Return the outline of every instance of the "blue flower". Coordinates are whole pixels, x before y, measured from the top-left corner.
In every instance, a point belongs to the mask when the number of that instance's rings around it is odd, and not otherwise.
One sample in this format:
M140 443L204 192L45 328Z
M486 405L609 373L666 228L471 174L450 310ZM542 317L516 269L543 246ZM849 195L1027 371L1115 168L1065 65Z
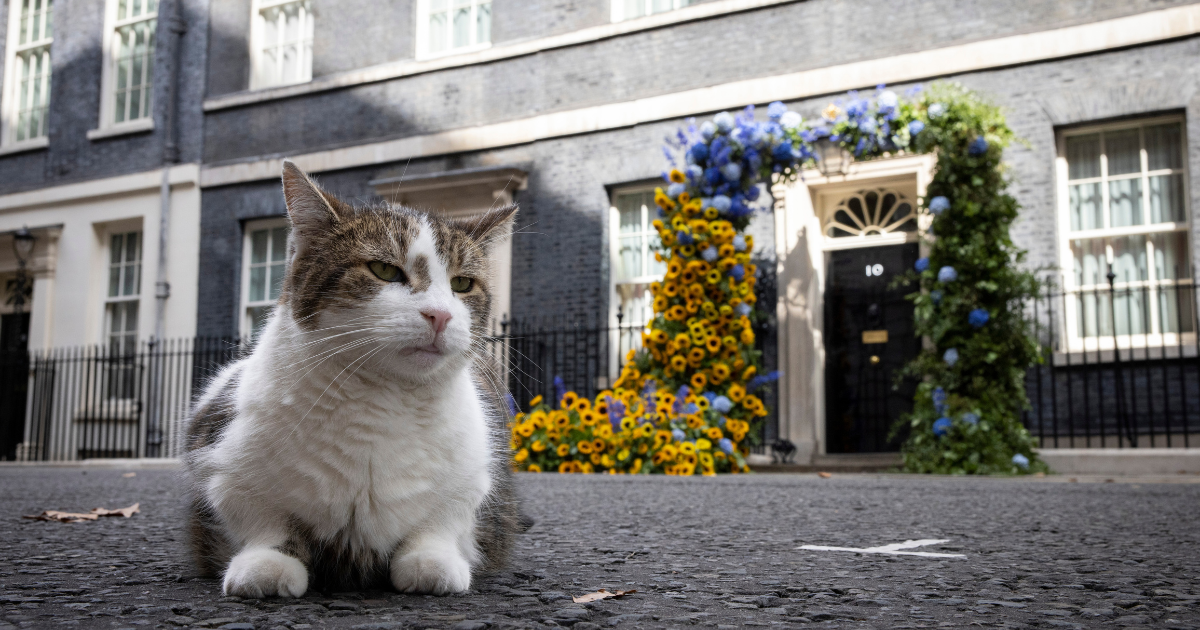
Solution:
M928 257L920 257L916 262L914 266L915 270L919 272L923 272L928 269L930 262Z
M952 422L949 418L941 417L936 420L933 424L932 429L935 436L942 437L947 434L952 426Z
M760 195L760 190L759 186L751 186L745 193L745 198L750 201L754 201L758 199Z
M609 396L608 401L609 408L608 413L610 423L614 424L614 429L619 429L620 422L624 417L626 413L626 408L624 403Z
M894 91L886 90L879 94L877 101L880 111L883 112L892 110L896 108L898 104L898 98Z
M718 443L718 448L727 454L732 454L733 450L733 446L732 441L728 438L722 438Z
M1012 457L1012 462L1019 467L1024 469L1029 467L1030 461L1025 455L1018 453Z
M728 397L721 395L723 396L716 396L711 403L713 408L720 413L727 413L733 408L733 404Z
M718 195L712 198L712 206L720 212L726 212L731 208L732 201L727 195Z
M950 348L944 352L943 359L948 365L953 366L956 364L959 359L959 354L956 348Z
M657 389L657 384L655 380L651 378L647 380L642 389L642 396L645 397L651 396ZM560 381L561 379L556 377L556 381Z
M553 384L556 392L556 401L561 401L566 393L565 384L561 376L556 375L553 380ZM646 386L649 386L650 381L648 381Z
M979 421L979 416L972 412L967 412L962 415L962 420L966 423L972 425L977 425Z
M787 106L783 103L779 101L776 101L769 104L767 109L769 120L778 121L788 110Z
M504 397L510 416L514 416L519 412L515 399L511 393L505 393Z
M859 122L858 128L862 133L873 134L876 130L877 124L874 118L865 118Z
M675 394L676 400L676 409L681 408L684 399L690 394L690 388L686 384L680 386L677 390Z
M931 397L935 410L940 414L944 413L946 409L946 403L947 395L945 391L942 387L937 387L933 392Z
M776 161L785 162L789 162L794 159L792 142L786 141L781 143L773 149L772 156Z
M735 123L733 116L727 112L721 112L715 116L713 120L719 132L723 134L729 133L732 129Z
M978 136L972 141L968 147L968 155L975 157L982 156L987 152L989 145L986 139L982 136Z
M793 129L799 126L803 122L803 118L799 113L792 111L788 111L780 118L779 122L782 127L789 129Z
M958 277L956 270L950 266L943 266L938 273L938 281L945 283L956 281Z
M779 371L775 370L770 372L756 376L747 383L746 387L748 392L752 392L766 385L779 379L782 373Z
M734 247L735 251L741 252L746 250L746 242L744 236L741 234L737 234L734 238L732 243Z
M699 182L703 176L704 170L698 165L693 164L688 166L685 172L688 179L695 183Z
M742 173L741 165L731 162L721 167L720 171L726 181L733 182L737 182L740 180Z
M694 239L691 235L686 232L682 231L678 231L676 234L676 239L680 245L689 245L694 243Z
M744 266L740 262L732 267L729 271L729 275L733 277L740 282L744 278L745 272Z
M739 316L748 316L752 309L748 304L742 303L735 307L734 312Z
M675 199L682 193L686 190L685 184L680 183L672 183L667 189L667 194L670 198Z
M677 428L672 431L672 436L676 442L682 442L686 440L686 433L682 430Z
M939 118L944 114L946 110L946 106L941 103L934 103L928 106L928 114L931 119Z
M914 120L909 123L908 128L909 133L911 136L915 136L919 134L925 127L925 123L919 120Z
M988 322L990 318L988 311L984 309L976 309L969 312L968 321L970 325L976 328L980 328Z
M701 252L701 257L707 262L711 263L717 260L719 256L718 250L713 246L709 246Z
M940 304L940 303L944 297L944 291L939 289L931 291L930 295L931 299L935 305Z
M943 196L937 196L929 201L929 210L936 215L939 215L950 208L950 203L947 197Z
M691 147L689 154L696 163L701 163L708 159L709 155L709 148L707 144L698 142Z

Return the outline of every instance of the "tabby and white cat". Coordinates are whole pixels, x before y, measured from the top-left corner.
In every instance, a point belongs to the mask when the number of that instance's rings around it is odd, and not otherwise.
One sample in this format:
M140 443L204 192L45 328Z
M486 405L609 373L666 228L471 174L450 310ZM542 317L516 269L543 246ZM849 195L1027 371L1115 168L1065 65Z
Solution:
M293 163L284 162L283 189L292 228L282 294L252 353L221 371L198 402L188 429L186 467L192 490L190 536L197 559L205 574L222 576L226 595L300 597L310 585L341 590L390 582L398 591L442 594L468 590L474 572L502 564L522 523L512 486L503 407L476 352L490 311L488 245L508 232L516 207L497 209L471 220L448 220L396 206L353 207L322 190Z

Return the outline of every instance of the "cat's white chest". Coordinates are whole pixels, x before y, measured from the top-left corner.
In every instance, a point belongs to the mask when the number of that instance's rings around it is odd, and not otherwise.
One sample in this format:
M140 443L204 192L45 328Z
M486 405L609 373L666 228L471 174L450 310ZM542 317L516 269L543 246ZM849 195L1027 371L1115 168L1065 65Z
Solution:
M229 429L210 488L218 505L254 502L283 519L297 519L318 538L386 554L415 529L437 514L456 513L469 520L490 489L490 455L484 406L465 369L439 396L421 396L384 383L364 382L318 398L299 394L297 388L276 396L255 395Z

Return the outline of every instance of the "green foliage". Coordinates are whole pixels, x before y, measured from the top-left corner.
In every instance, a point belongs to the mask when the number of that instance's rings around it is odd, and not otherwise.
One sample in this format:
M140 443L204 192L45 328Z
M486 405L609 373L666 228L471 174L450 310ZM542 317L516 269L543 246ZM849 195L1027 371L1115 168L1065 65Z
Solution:
M928 268L922 272L912 271L904 281L917 284L921 290L909 296L914 303L916 331L932 343L906 369L906 374L920 378L913 412L902 419L896 429L908 428L909 436L902 448L905 469L912 472L963 474L1017 474L1047 470L1034 453L1035 441L1021 423L1021 412L1029 406L1023 382L1028 368L1041 360L1032 321L1023 306L1037 293L1040 284L1032 272L1020 268L1026 254L1011 241L1010 228L1020 209L1015 199L1007 193L1008 182L1001 161L1003 149L1015 139L999 108L955 84L936 84L914 105L913 116L927 125L913 140L916 151L936 153L938 164L922 205L927 209L932 199L945 196L950 207L932 220ZM985 309L990 318L979 328L968 322L971 311ZM943 416L953 423L944 437L934 435L933 423ZM954 281L939 281L939 269L951 266L958 274ZM945 407L939 410L933 394L940 387L946 394ZM953 365L942 357L952 347L959 353ZM1019 454L1029 459L1029 466L1015 465L1012 458ZM978 138L987 140L982 151Z

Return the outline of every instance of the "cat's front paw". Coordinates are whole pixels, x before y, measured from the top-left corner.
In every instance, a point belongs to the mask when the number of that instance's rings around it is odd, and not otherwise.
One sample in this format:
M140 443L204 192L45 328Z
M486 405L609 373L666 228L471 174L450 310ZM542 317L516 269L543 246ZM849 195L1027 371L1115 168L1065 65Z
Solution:
M273 549L260 547L243 550L232 559L225 573L223 584L224 595L256 599L273 596L299 598L307 591L308 575L305 566L298 560Z
M393 585L398 591L406 593L423 593L439 595L465 592L470 587L471 573L469 564L456 550L450 549L445 550L424 548L413 550L393 560L391 566L391 577Z

